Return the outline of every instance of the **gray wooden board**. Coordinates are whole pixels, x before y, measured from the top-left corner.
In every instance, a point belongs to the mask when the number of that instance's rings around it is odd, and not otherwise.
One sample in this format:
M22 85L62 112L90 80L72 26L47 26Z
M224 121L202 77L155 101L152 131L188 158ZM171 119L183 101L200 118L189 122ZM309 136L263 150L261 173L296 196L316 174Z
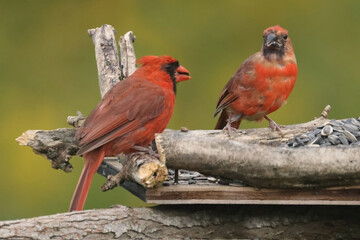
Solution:
M179 179L179 183L175 185L173 182L174 171L169 169L169 179L163 183L163 186L159 186L152 189L146 189L134 182L126 181L120 185L147 203L160 204L252 204L275 205L360 205L360 186L340 187L317 189L258 189L251 187L242 185L241 182L224 179L218 179L211 177L207 177L199 173L184 170L180 170ZM106 177L109 175L114 175L121 169L122 165L114 157L104 160L99 169L98 173Z

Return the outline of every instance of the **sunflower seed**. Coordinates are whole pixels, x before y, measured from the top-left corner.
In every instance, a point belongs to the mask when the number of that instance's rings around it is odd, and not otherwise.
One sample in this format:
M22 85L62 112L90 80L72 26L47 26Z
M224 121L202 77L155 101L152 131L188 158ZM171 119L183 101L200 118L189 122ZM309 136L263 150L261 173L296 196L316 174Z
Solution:
M335 120L331 120L330 123L330 125L340 127L343 125L342 122Z
M339 126L333 126L333 130L339 132L343 132L343 127Z
M359 130L359 128L351 124L344 124L344 126L343 126L345 130L346 130L350 132L355 132Z
M339 139L343 145L349 145L349 143L345 136L344 135L340 135L339 138Z
M320 141L321 137L321 136L319 133L316 137L308 142L307 145L311 145L316 144Z
M189 179L188 182L188 184L196 184L197 182L197 181L193 179Z
M308 145L308 147L320 147L320 145L314 144L310 144L312 145Z
M296 142L295 143L294 142L292 146L295 147L299 147L304 146L304 143L300 142L301 143Z
M341 132L335 131L334 131L332 135L341 136L339 135L343 134L343 129Z
M314 139L315 138L315 134L314 134L311 132L307 134L309 139L310 141L310 139Z
M350 132L346 130L344 130L344 134L347 139L352 142L356 142L357 140L355 136Z
M200 177L195 177L192 179L197 180L207 180L208 178L204 176L198 176Z
M218 180L216 178L212 177L208 177L207 180L212 183L214 183Z
M327 136L331 134L332 134L333 130L333 127L330 125L325 125L321 132L322 137L323 136Z
M321 129L318 129L318 128L314 130L313 133L315 135L319 135L317 134L321 133Z
M329 146L333 145L329 142L328 142L326 143L325 143L322 145L320 146Z
M328 136L328 140L329 140L331 144L336 145L339 143L340 143L339 137L333 134Z
M353 135L357 138L359 138L360 136L360 131L356 132L353 132Z
M351 124L359 128L360 128L360 122L355 119L356 118L351 118L350 121Z

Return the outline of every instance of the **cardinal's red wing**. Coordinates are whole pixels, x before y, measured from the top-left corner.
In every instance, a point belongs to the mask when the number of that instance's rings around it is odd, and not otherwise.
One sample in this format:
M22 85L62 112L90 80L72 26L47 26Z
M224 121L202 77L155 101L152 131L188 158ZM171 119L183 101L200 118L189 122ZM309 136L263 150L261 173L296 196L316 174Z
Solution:
M159 86L145 79L137 78L133 78L122 81L112 88L104 97L97 107L93 110L79 130L77 132L75 137L80 141L80 148L78 152L79 155L83 154L103 145L146 124L150 120L160 115L165 109L164 90Z

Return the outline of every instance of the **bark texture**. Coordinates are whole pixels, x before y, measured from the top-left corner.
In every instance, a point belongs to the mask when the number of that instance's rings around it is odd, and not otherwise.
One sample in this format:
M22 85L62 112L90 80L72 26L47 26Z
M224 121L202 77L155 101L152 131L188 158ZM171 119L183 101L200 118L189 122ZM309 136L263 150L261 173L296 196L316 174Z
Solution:
M260 129L244 130L233 139L229 139L226 132L213 130L203 131L190 131L186 132L167 130L156 136L156 142L161 160L166 158L166 163L169 168L178 169L184 168L208 175L241 180L248 185L257 187L284 188L306 188L354 185L360 183L360 146L348 146L310 147L297 148L279 147L279 145L296 134L300 134L308 128L320 125L326 120L321 118L302 125L287 126L282 130L284 137L277 137L278 133L267 129Z
M360 239L360 207L302 206L254 206L222 205L183 205L181 206L162 206L151 208L130 208L122 206L106 209L67 213L21 220L0 222L0 237L8 239L134 239L181 239L185 238L196 239L312 239Z
M146 188L152 188L162 183L166 180L168 172L166 167L164 163L160 162L157 158L148 154L141 152L137 152L125 157L123 164L119 163L116 158L111 162L107 159L103 160L108 164L113 164L113 169L121 170L115 175L107 175L108 180L102 187L102 191L106 191L111 189L122 183L127 180L137 183Z
M74 139L76 129L60 128L61 129L49 130L28 130L16 139L19 145L24 146L28 146L32 148L35 153L43 156L51 161L52 168L56 169L60 169L66 172L71 172L73 168L69 161L71 156L75 155L78 150L78 143Z
M134 36L132 31L128 31L125 35L120 37L119 42L120 49L121 63L121 75L122 79L126 78L132 74L136 69L136 59L135 52L133 44L135 40L135 36Z
M100 28L90 29L89 28L88 33L92 39L95 46L95 52L98 71L99 82L101 97L103 97L109 89L110 89L120 81L121 74L117 47L115 39L115 29L111 25L103 24Z

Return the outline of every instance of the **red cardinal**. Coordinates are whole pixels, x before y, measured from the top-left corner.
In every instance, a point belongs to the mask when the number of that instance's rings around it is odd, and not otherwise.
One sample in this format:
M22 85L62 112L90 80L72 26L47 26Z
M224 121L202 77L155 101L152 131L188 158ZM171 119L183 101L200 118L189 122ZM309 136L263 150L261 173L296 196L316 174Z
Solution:
M290 39L288 35L288 31L278 25L266 29L263 34L264 42L261 51L256 53L248 58L240 67L224 88L221 94L217 104L215 115L221 114L214 129L228 129L229 135L232 128L239 128L242 119L253 120L261 120L264 118L269 121L269 127L275 130L281 131L277 124L266 115L275 111L285 103L294 86L297 75L297 68L296 59Z
M172 115L175 101L176 83L182 81L190 79L189 71L180 65L178 61L169 56L146 56L137 61L143 65L130 76L116 85L105 95L101 101L78 130L75 137L79 142L80 149L77 154L83 156L85 160L84 167L79 180L70 205L70 211L82 210L89 190L92 179L105 156L113 156L123 153L129 153L134 151L139 148L148 146L154 138L154 134L162 132L166 127Z

